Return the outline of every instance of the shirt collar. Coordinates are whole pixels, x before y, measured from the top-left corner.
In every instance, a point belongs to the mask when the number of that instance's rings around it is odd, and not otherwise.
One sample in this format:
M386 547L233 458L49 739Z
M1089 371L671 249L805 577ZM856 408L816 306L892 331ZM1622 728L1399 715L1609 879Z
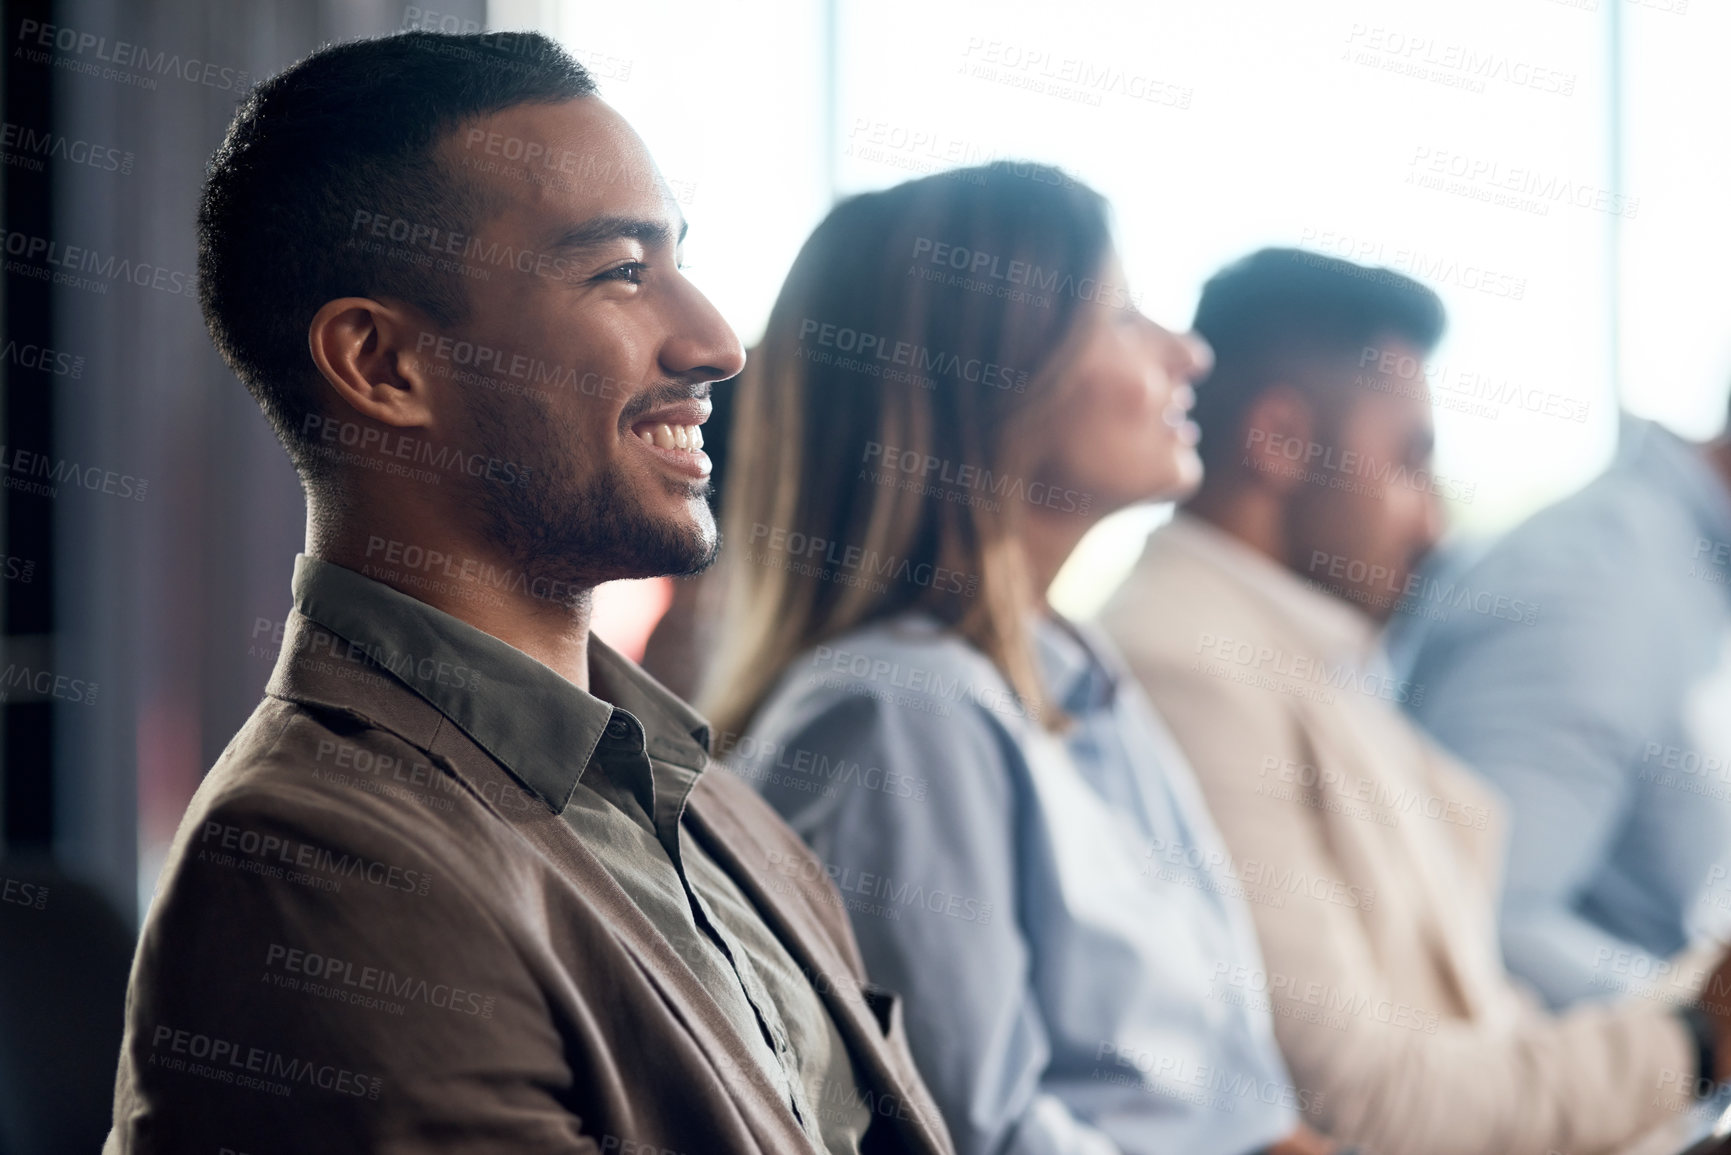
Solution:
M1198 517L1179 510L1168 524L1154 532L1154 541L1162 539L1206 560L1238 583L1244 589L1273 606L1277 614L1328 660L1361 666L1374 659L1379 634L1375 621L1356 607L1295 576L1291 571L1229 534Z
M699 771L706 765L710 726L701 716L592 633L587 644L591 694L525 653L441 610L345 567L301 554L296 557L293 588L296 609L393 674L501 763L556 812L563 812L616 711L627 711L642 722L648 754Z
M1091 623L1076 621L1043 611L1028 618L1035 661L1042 688L1063 711L1077 716L1112 702L1120 681L1131 676L1101 632ZM953 630L928 610L910 609L894 619L900 629L909 627L927 634L943 635Z
M1122 672L1114 667L1109 649L1090 626L1041 614L1034 619L1032 630L1042 683L1065 712L1077 716L1111 704Z

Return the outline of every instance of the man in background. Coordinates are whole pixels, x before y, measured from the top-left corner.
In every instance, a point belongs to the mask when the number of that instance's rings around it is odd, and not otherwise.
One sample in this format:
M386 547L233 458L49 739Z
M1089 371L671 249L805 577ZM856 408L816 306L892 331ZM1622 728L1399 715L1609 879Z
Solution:
M1670 990L1693 965L1680 956L1731 930L1731 490L1731 438L1691 444L1650 421L1624 417L1615 461L1585 489L1526 520L1453 581L1531 610L1512 620L1467 611L1414 620L1409 676L1428 690L1407 708L1435 737L1498 786L1510 804L1509 862L1500 922L1507 964L1558 1007L1625 991Z
M1433 473L1431 405L1420 366L1441 337L1445 316L1436 295L1405 276L1278 248L1257 253L1215 275L1202 292L1194 327L1216 349L1216 369L1197 392L1206 480L1171 524L1158 530L1102 618L1189 755L1234 860L1224 881L1249 895L1268 973L1223 980L1272 1002L1275 1030L1297 1082L1324 1094L1330 1133L1385 1155L1575 1155L1612 1150L1659 1125L1731 1061L1731 999L1682 1015L1657 1000L1630 1000L1553 1014L1541 1010L1503 969L1494 921L1504 818L1495 794L1424 736L1398 709L1427 688L1394 678L1377 654L1379 624L1426 595L1408 580L1441 533L1443 495L1462 485Z

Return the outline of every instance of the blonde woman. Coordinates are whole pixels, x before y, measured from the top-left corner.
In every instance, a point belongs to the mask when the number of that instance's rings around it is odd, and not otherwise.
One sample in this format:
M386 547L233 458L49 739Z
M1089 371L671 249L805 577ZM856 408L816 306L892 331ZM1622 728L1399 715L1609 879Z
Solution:
M903 996L910 1047L962 1152L1327 1152L1335 1148L1301 1123L1319 1105L1288 1079L1264 1004L1232 984L1262 967L1242 892L1184 759L1104 639L1052 613L1044 592L1084 532L1103 515L1134 502L1183 496L1201 477L1186 411L1211 355L1198 339L1169 332L1142 315L1123 283L1103 199L1053 168L999 164L937 176L845 201L819 226L796 260L740 388L724 517L731 603L705 699L716 747L808 840L844 898L872 979ZM766 855L765 866L791 875L812 868ZM905 1011L885 1001L884 1023Z

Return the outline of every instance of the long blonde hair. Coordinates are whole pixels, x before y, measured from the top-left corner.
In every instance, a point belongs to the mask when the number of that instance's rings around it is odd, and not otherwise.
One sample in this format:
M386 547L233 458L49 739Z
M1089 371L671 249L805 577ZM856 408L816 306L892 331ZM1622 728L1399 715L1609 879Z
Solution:
M1003 162L929 177L844 201L818 226L797 257L737 389L722 502L727 609L700 704L721 735L742 733L786 667L806 650L867 623L916 607L935 615L990 658L1028 709L1054 728L1062 723L1037 675L1026 615L1034 593L1018 538L1030 462L1027 432L1051 412L1078 333L1079 305L1094 298L1112 249L1106 201L1054 168Z

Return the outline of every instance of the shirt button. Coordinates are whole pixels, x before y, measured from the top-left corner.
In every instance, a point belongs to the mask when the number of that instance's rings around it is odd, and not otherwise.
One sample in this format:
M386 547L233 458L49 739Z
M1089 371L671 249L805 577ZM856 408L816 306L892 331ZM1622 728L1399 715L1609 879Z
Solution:
M622 739L626 737L629 732L629 725L623 720L615 719L608 724L607 729L607 733L612 737L616 739Z

